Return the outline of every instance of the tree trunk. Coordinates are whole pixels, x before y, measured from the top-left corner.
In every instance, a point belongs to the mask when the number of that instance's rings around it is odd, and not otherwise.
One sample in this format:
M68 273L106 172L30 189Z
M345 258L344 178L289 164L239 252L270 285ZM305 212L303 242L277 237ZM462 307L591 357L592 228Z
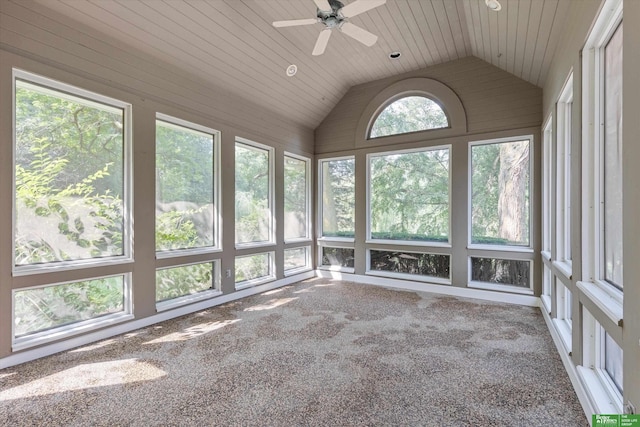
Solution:
M499 197L498 206L499 228L499 236L510 242L527 242L528 240L527 189L529 178L529 149L528 140L517 143L501 144L500 149Z

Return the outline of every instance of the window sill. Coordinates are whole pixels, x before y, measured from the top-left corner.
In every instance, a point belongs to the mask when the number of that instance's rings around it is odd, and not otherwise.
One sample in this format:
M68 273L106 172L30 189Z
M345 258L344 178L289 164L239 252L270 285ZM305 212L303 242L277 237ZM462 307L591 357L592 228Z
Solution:
M270 275L272 276L267 276L240 282L236 284L235 285L235 289L236 291L244 289L249 288L265 283L275 280L275 276Z
M302 244L307 243L307 244L312 242L312 239L305 237L303 238L289 239L285 239L284 242L285 245L289 245Z
M235 248L237 250L246 250L256 248L272 247L276 245L276 243L274 242L269 241L267 242L245 243L236 243Z
M622 406L622 400L618 392L614 392L604 384L600 376L595 369L587 368L583 366L577 366L578 375L582 382L597 413L604 414L621 414L623 409Z
M164 259L182 257L187 256L207 254L214 253L218 253L222 252L222 248L214 247L209 247L207 248L192 248L171 250L161 251L156 251L156 259Z
M533 290L529 288L517 287L519 286L496 284L492 283L478 282L471 281L468 285L469 288L488 290L520 294L527 295L533 295Z
M543 259L549 262L551 262L551 252L549 251L541 251L541 255Z
M355 269L353 267L349 267L331 266L324 265L317 268L320 270L334 271L336 272L351 273L351 274L355 273Z
M547 313L551 313L551 297L548 295L541 295L540 298L542 303L542 307Z
M565 349L567 353L571 353L572 349L572 332L570 327L567 322L563 319L557 319L556 317L553 321L558 332L564 345Z
M443 248L451 248L451 244L447 242L420 241L393 240L376 239L368 239L364 242L367 244L374 245L380 244L381 245L406 246L426 247Z
M317 239L318 245L323 246L334 246L330 243L335 243L339 244L342 243L344 244L349 243L353 244L355 242L355 238L350 238L330 237L320 237Z
M287 277L302 273L313 270L310 266L303 266L305 267L292 268L294 269L286 270L284 272L284 276Z
M612 291L605 290L603 287L591 282L586 282L578 281L577 286L580 291L616 325L622 326L623 318L623 305L621 300L614 295Z
M522 253L532 253L535 251L529 247L507 246L501 245L489 245L473 244L469 244L467 247L468 250L489 251L507 252Z
M12 351L18 351L68 338L72 336L129 321L134 319L134 315L121 312L63 326L20 337L14 339L12 345Z
M198 293L174 298L169 300L161 301L156 303L156 311L160 312L169 310L186 305L204 300L213 298L222 295L222 292L218 290L206 290L208 291L198 292Z
M54 273L64 271L86 269L90 269L102 267L131 264L134 262L133 257L129 257L117 256L119 257L102 258L71 261L62 261L43 264L38 264L19 266L13 266L13 277L25 276L37 274ZM131 271L127 269L122 271L123 272Z
M370 270L365 272L366 275L391 278L396 279L415 281L437 284L447 285L451 285L451 280L449 279L440 278L429 276L424 276L412 274L380 271Z
M563 275L566 280L571 281L572 279L572 265L569 263L565 261L554 261L553 260L552 265L559 273Z

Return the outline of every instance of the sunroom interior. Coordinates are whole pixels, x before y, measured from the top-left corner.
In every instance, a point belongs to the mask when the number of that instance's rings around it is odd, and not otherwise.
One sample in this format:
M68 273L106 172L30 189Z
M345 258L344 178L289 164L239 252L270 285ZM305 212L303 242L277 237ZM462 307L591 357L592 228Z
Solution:
M366 48L336 33L323 56L310 55L319 28L275 29L270 22L315 14L314 1L100 1L0 0L0 223L0 370L150 325L316 277L539 308L588 421L592 414L636 413L640 408L640 269L640 194L637 190L640 124L640 2L633 0L501 0L502 10L488 10L485 0L389 0L369 15L352 20L380 36L375 47ZM284 70L296 63L294 75Z

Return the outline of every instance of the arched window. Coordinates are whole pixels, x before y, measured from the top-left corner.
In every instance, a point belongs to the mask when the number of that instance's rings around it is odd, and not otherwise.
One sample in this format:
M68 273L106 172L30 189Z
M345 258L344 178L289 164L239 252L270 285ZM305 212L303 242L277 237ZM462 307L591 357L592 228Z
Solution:
M403 97L386 106L376 118L371 128L369 136L370 139L387 136L434 129L440 129L450 127L449 119L440 105L429 97L412 95Z

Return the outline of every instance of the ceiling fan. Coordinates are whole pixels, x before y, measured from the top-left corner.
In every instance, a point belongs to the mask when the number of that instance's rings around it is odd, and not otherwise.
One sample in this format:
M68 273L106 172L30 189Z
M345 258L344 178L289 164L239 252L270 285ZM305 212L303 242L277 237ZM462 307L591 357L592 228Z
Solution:
M386 3L386 0L357 0L345 6L341 1L335 0L313 0L317 7L317 18L277 21L273 22L274 27L284 27L308 25L319 23L323 24L325 28L319 35L313 50L312 55L316 56L323 54L327 46L331 33L332 29L337 28L345 34L366 45L371 46L375 44L377 40L377 36L348 21L349 19Z

